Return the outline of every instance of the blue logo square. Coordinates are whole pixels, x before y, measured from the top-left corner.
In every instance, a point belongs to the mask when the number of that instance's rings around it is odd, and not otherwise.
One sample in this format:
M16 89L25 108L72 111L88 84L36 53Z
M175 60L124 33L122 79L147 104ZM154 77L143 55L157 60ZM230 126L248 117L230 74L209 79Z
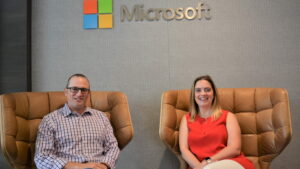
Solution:
M98 15L96 14L87 14L89 15L84 15L84 19L83 17L84 22L83 27L86 29L97 29L98 27Z

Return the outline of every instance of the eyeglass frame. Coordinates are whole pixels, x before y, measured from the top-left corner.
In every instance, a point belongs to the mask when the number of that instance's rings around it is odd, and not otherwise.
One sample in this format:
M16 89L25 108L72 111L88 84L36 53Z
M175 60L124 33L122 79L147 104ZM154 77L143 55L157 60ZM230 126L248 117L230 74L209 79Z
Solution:
M71 93L76 94L80 91L82 94L86 94L91 91L89 90L91 89L86 88L72 87L68 87L65 89L69 89Z

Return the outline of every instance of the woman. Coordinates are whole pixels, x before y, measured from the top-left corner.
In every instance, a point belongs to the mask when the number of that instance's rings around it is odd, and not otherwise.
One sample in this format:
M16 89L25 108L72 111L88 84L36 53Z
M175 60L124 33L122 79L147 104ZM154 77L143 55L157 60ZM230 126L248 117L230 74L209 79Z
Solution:
M180 125L179 138L179 144L183 159L187 162L190 168L197 169L255 169L254 165L241 153L241 131L237 120L234 114L230 112L221 109L218 100L216 88L210 76L202 76L195 79L191 91L191 112L183 117Z

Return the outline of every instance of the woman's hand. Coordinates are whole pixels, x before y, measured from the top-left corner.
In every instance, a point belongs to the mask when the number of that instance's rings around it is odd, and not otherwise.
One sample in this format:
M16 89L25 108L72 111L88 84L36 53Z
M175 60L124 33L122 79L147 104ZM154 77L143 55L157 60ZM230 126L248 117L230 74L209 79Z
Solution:
M200 164L194 167L194 169L202 169L208 164L206 160L203 160Z

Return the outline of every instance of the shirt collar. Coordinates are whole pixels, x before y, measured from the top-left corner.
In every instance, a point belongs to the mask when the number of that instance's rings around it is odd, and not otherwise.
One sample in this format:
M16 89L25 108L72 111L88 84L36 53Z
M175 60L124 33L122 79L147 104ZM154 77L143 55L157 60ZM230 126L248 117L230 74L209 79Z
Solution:
M76 113L71 111L71 110L67 104L66 102L64 106L61 110L63 111L59 112L65 117L73 114L76 115L78 114ZM86 114L91 114L91 108L90 107L86 107L84 112L83 115Z

